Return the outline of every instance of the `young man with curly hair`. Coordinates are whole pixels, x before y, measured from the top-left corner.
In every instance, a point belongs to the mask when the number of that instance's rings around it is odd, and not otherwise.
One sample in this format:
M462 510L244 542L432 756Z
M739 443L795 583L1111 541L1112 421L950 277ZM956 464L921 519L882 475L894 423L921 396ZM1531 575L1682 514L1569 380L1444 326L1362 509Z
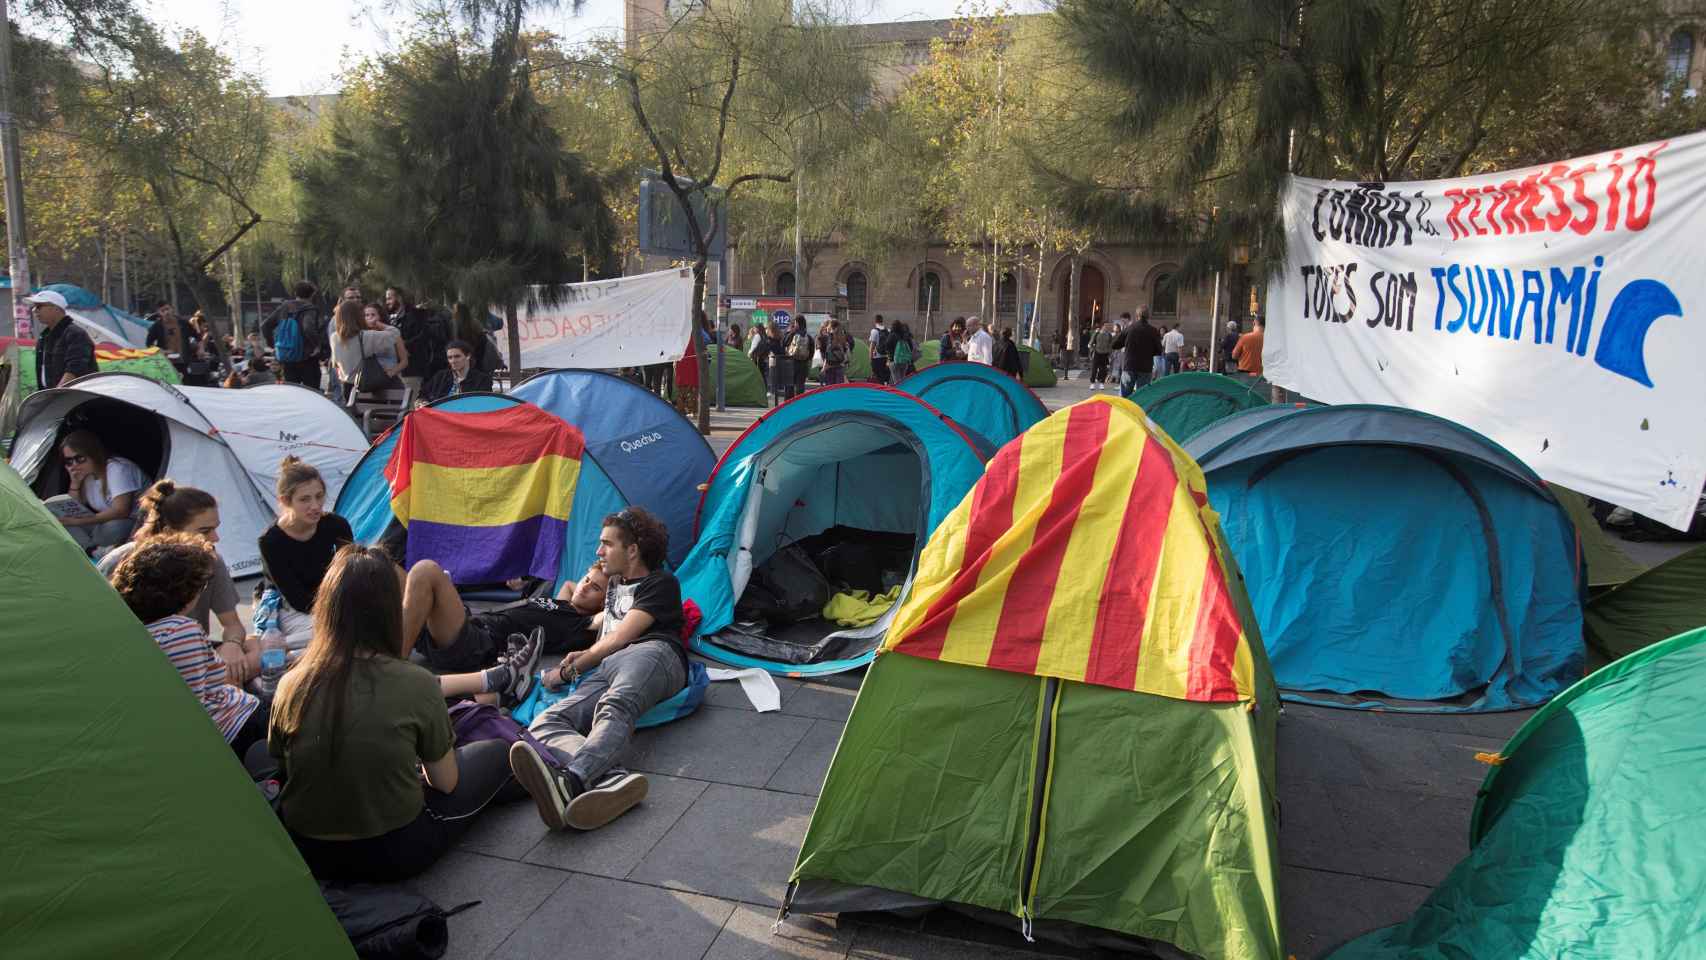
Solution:
M598 555L609 580L603 612L594 617L592 627L597 638L590 648L569 654L543 678L550 687L570 686L572 692L533 721L530 733L547 748L540 752L524 741L511 747L510 764L516 778L532 797L548 828L590 830L608 823L643 800L649 787L644 777L615 766L643 713L682 690L687 682L687 654L680 636L683 620L680 584L665 569L669 535L663 523L642 508L628 508L603 519Z
M189 616L219 561L208 541L189 533L166 533L141 541L111 574L112 585L173 664L238 757L242 758L252 744L265 739L269 714L257 698L228 682L226 663L216 653L201 623Z

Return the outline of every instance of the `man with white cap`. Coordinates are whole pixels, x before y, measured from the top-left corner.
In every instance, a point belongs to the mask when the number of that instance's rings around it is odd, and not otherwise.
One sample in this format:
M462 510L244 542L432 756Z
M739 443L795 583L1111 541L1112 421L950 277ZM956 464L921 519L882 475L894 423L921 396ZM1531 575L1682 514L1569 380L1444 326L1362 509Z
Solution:
M37 382L40 388L63 386L78 377L96 372L97 368L94 346L88 334L69 318L66 312L67 302L59 292L43 289L23 301L31 305L35 322L39 331L36 348Z

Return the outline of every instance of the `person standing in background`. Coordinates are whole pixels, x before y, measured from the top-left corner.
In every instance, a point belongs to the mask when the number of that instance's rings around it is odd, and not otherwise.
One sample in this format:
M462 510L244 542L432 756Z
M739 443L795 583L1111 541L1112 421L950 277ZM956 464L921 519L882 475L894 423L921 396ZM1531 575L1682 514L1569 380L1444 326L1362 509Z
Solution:
M1105 323L1092 336L1090 384L1092 390L1101 390L1106 385L1115 335L1112 323Z
M73 321L69 322L65 297L55 291L45 290L25 298L23 302L30 305L38 333L36 357L38 387L42 389L67 385L75 378L96 372L97 367L93 342L85 331Z
M1181 372L1182 366L1182 357L1185 341L1184 335L1179 329L1179 324L1174 324L1163 337L1163 344L1168 374L1175 374Z
M1225 329L1220 341L1215 372L1226 374L1236 369L1232 353L1240 337L1240 330L1237 321L1231 319L1225 324Z
M891 380L890 362L891 347L884 317L880 314L875 316L872 329L868 337L871 356L872 378L875 383L886 384Z
M1255 318L1252 331L1240 337L1234 347L1232 354L1237 363L1237 370L1252 382L1261 378L1263 373L1262 358L1265 324L1260 316Z
M995 361L994 353L995 341L978 317L968 318L967 327L969 333L966 339L965 353L968 360L986 365L993 365Z

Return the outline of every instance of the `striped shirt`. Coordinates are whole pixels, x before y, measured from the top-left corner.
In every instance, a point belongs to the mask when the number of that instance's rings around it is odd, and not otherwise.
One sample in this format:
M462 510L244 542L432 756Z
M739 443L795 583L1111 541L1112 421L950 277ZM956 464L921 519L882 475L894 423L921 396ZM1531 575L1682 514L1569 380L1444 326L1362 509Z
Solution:
M260 704L256 697L227 682L225 664L215 653L201 625L183 615L174 615L149 624L147 629L192 691L198 696L204 708L227 742L231 742Z

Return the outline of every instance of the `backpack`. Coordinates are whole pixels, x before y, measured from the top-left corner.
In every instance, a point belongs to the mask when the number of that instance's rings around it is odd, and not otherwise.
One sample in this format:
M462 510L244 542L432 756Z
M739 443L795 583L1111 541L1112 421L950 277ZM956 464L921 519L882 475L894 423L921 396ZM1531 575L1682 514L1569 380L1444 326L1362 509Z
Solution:
M805 333L796 333L790 338L788 350L788 357L795 359L810 360L813 350L810 337Z
M1114 336L1107 331L1103 330L1097 332L1094 337L1094 352L1098 354L1107 354L1111 352Z
M894 364L902 366L910 365L914 360L912 345L909 339L900 339L895 342L892 352Z
M823 352L823 362L825 366L835 366L844 365L846 361L846 350L835 338L831 338L825 345Z
M301 319L316 308L304 306L299 310L287 314L277 326L274 336L274 348L276 360L287 363L296 363L311 359L306 323Z

